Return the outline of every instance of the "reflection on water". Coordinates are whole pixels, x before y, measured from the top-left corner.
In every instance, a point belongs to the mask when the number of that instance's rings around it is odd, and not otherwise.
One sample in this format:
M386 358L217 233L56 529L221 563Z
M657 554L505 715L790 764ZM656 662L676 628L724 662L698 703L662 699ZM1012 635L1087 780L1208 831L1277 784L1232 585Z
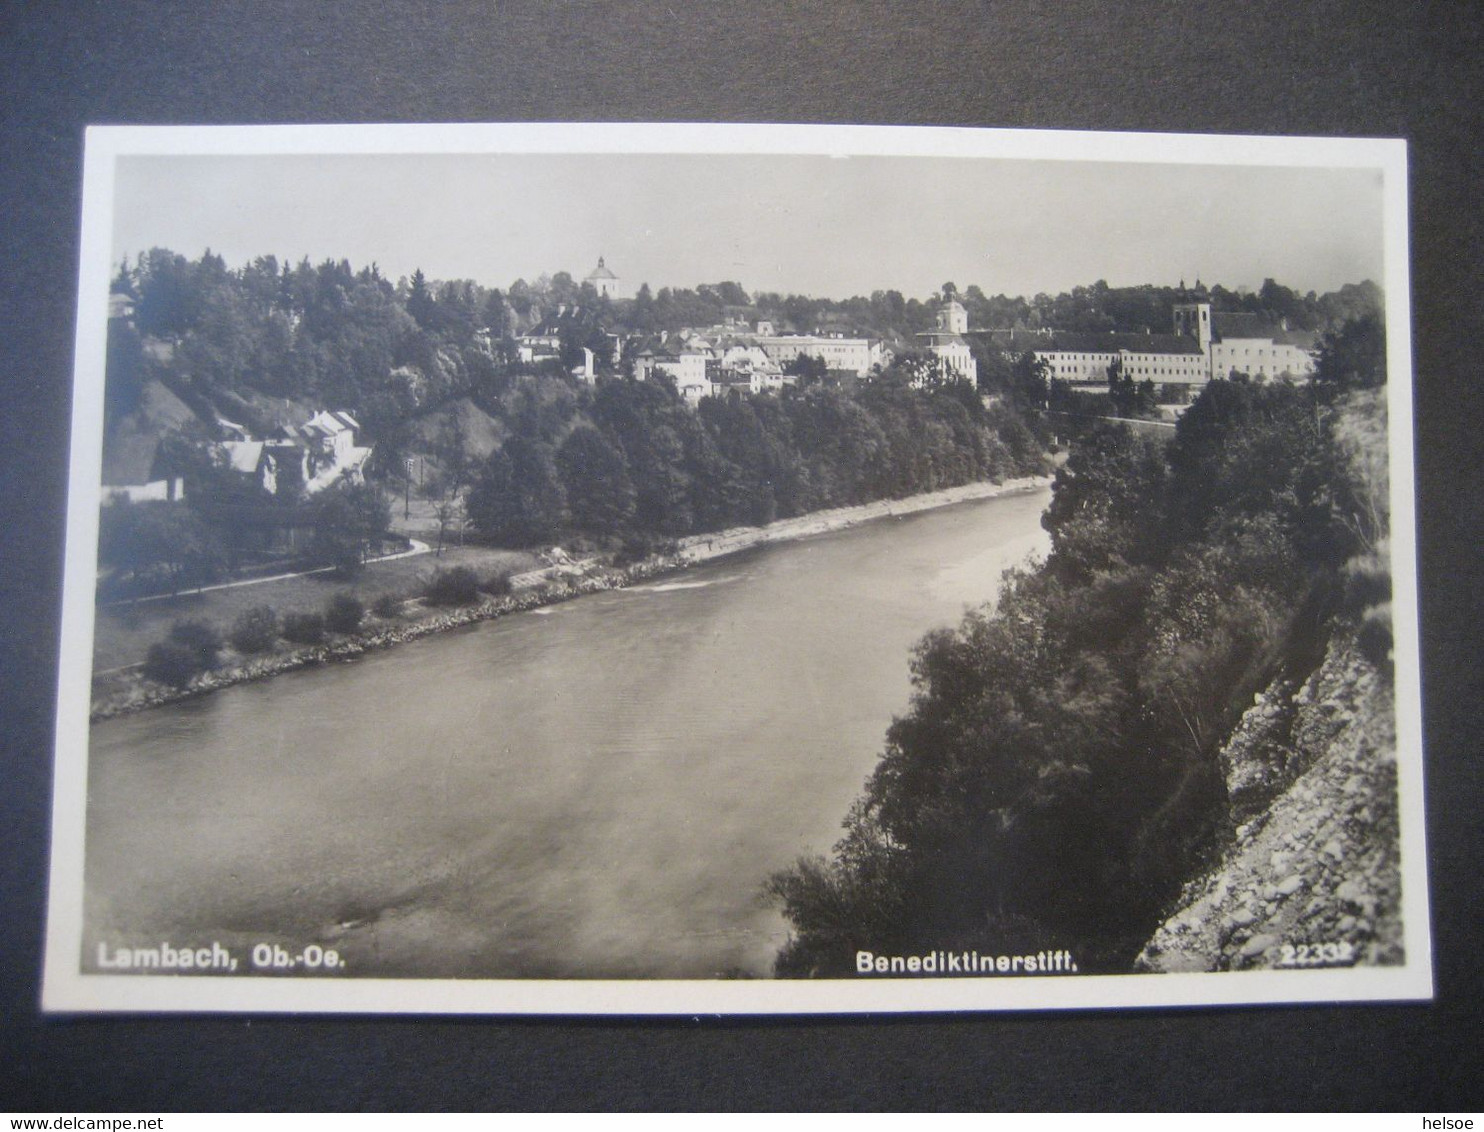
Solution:
M955 622L966 605L992 598L1001 570L1046 547L1038 518L1047 494L1039 492L887 520L799 543L770 546L687 572L671 581L612 592L422 640L349 663L295 674L95 725L90 763L85 959L108 944L274 941L337 946L351 974L493 977L697 977L767 973L786 926L759 895L767 875L803 854L827 851L879 752L886 723L908 703L908 649L927 629Z

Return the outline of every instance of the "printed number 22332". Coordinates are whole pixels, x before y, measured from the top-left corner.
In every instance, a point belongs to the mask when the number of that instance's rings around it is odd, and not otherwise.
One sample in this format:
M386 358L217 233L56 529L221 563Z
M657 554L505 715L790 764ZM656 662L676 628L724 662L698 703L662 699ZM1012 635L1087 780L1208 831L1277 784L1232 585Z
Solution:
M1352 964L1355 958L1354 947L1349 941L1296 944L1285 943L1281 946L1279 965L1303 967Z

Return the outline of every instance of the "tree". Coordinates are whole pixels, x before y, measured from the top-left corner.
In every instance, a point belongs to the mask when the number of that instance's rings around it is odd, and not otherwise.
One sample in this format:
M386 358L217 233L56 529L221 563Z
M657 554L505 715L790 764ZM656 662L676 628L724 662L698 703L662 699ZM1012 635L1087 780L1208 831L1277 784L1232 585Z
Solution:
M148 364L139 335L130 325L122 320L110 320L107 329L107 353L106 357L104 409L106 426L110 427L137 407L143 390Z
M468 504L470 521L481 531L506 545L527 546L555 539L568 521L567 498L551 445L518 433L508 439L502 448L492 453L482 474L471 489Z
M630 306L628 318L633 331L642 335L653 334L657 328L655 301L649 285L646 281L641 284Z
M437 462L436 491L446 499L451 500L460 494L468 484L475 470L475 464L469 456L469 438L464 416L454 407L440 424L430 446L430 454Z
M1383 318L1379 313L1368 313L1347 322L1338 330L1326 335L1322 343L1314 374L1314 380L1342 390L1375 388L1386 384L1386 336Z
M1156 417L1158 412L1157 390L1151 379L1136 383L1131 376L1125 375L1121 360L1115 359L1109 366L1109 397L1117 416L1135 419Z
M390 507L382 491L370 485L341 482L326 489L314 497L308 506L313 532L310 545L310 555L348 573L358 570L375 544L383 537L390 525Z
M437 303L427 284L426 279L421 269L417 269L412 276L405 305L407 313L414 319L419 327L426 331L437 330Z
M174 595L187 585L203 585L218 576L222 566L222 552L214 533L195 512L181 504L155 501L136 503L123 500L105 505L100 516L99 562L124 574L136 589L155 589L163 582Z
M462 545L462 532L467 519L464 501L460 496L447 496L437 501L434 506L434 514L439 523L438 541L434 557L440 557L445 544L445 537L448 530L453 529L460 532L460 541Z
M233 622L230 638L233 647L243 654L248 654L265 652L272 648L278 637L279 624L276 612L271 606L261 605L243 611Z
M345 634L353 633L360 627L365 615L365 609L361 600L352 593L342 592L333 596L325 608L324 615L326 627L335 632Z
M144 675L148 678L175 688L185 688L195 676L216 667L222 642L219 633L209 625L196 621L180 621L173 625L166 640L149 647L143 669Z
M1012 369L1012 381L1011 390L1012 398L1019 407L1031 409L1043 409L1047 407L1050 395L1050 371L1049 364L1036 356L1034 352L1027 350L1017 358Z
M136 309L136 324L142 335L165 338L175 337L193 329L199 316L200 298L195 277L196 269L185 257L161 248L154 248L140 256L136 272L139 300Z
M568 502L573 526L584 533L600 537L621 535L630 529L635 513L635 491L624 454L595 428L583 426L573 430L556 452L556 460Z
M823 357L805 355L800 353L783 365L784 374L796 377L799 385L803 387L823 381L828 376L828 366Z

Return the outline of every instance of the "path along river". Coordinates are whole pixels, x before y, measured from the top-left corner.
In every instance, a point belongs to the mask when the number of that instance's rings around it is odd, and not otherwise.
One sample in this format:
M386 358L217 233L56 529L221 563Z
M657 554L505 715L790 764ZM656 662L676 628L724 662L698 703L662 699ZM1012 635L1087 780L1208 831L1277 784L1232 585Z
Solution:
M481 624L326 668L308 670L94 725L90 757L84 957L89 968L99 946L283 943L337 947L351 976L706 978L730 973L767 974L787 926L761 895L765 878L803 854L828 851L881 750L885 726L909 703L909 649L928 629L957 623L965 607L993 598L1003 569L1047 548L1038 520L1049 495L1040 490L901 517L721 559L667 579Z

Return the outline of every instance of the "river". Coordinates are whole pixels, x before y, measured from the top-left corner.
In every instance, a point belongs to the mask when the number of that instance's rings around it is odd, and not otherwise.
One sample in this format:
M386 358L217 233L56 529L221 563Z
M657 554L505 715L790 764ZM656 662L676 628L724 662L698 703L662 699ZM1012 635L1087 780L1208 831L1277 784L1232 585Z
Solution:
M805 854L827 852L880 753L886 725L909 703L909 649L927 630L956 623L966 607L993 598L1002 570L1048 547L1038 520L1049 494L1042 490L929 511L735 555L664 579L438 635L346 663L282 676L93 725L89 769L84 958L90 970L99 946L276 942L336 947L350 976L692 978L767 974L787 925L761 894L767 876Z

